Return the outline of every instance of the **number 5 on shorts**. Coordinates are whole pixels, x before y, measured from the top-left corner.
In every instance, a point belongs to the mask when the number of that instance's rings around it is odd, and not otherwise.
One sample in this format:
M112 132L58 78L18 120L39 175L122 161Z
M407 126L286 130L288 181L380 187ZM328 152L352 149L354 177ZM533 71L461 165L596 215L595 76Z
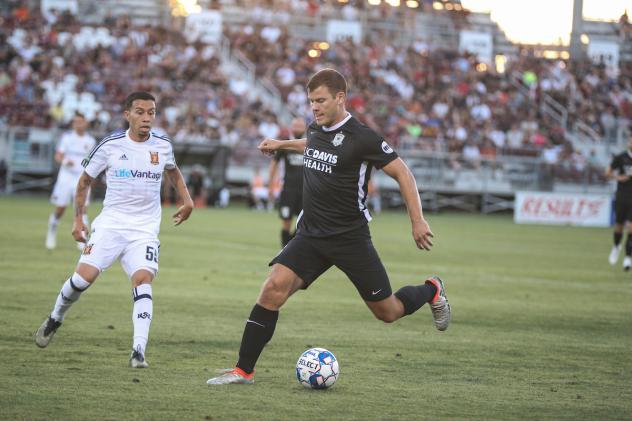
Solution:
M157 249L151 246L147 246L146 251L146 256L145 256L148 261L152 261L158 264L158 260L159 248Z

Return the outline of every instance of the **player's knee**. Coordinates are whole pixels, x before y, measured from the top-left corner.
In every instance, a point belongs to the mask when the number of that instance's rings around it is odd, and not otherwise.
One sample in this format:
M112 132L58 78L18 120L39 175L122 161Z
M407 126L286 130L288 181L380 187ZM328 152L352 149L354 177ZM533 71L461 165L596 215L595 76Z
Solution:
M99 269L90 265L81 263L76 267L75 271L79 276L87 282L91 284L94 282L100 273Z
M259 299L258 301L265 306L278 308L278 307L282 306L289 296L290 289L285 280L277 277L269 277L265 282L262 288Z
M137 287L143 284L151 284L153 280L154 276L153 273L150 272L146 270L137 270L133 275L131 279L131 282L133 287Z
M399 316L394 313L395 312L389 311L377 311L379 312L374 312L375 317L379 320L385 323L392 323L398 320Z

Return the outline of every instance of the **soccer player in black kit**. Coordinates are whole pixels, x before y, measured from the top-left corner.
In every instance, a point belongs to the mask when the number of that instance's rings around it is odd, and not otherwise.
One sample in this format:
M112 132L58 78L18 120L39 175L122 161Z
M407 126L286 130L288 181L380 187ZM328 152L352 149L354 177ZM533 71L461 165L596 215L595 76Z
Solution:
M282 221L281 238L281 243L283 247L287 244L294 235L290 230L293 216L298 216L302 209L303 162L303 156L301 153L279 150L275 154L270 166L269 173L269 187L270 203L274 203L274 191L273 187L280 161L284 163L284 176L283 187L279 199L279 215ZM299 139L303 138L306 128L303 118L294 118L290 126L293 139Z
M628 222L628 234L625 246L625 256L623 262L623 269L628 272L632 265L632 132L631 130L628 145L628 150L620 154L615 156L606 171L606 177L617 180L617 187L615 199L615 213L614 244L609 257L609 263L614 266L617 263L622 245L623 232L626 221Z
M332 69L323 69L312 76L307 85L308 95L315 121L307 128L307 139L284 141L266 139L258 146L262 152L271 153L281 150L302 152L304 161L303 177L303 212L299 215L296 235L270 263L272 267L246 323L239 352L239 359L234 369L224 370L224 374L206 381L210 385L254 383L254 367L264 347L273 336L280 308L292 294L301 289L305 289L331 266L337 266L348 276L375 317L389 323L417 311L424 303L429 303L436 328L441 331L447 329L451 314L442 280L435 276L428 278L423 284L406 286L393 293L386 272L372 243L368 225L371 218L366 206L367 186L373 168L381 169L398 182L411 222L413 239L419 249L431 250L433 233L423 216L420 199L415 180L409 169L382 137L350 115L345 108L347 85L343 75Z

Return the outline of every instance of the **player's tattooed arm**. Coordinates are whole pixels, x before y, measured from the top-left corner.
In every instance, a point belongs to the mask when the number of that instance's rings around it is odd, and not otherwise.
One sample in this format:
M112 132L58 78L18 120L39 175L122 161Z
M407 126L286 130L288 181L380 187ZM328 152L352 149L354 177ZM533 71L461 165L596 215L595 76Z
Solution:
M75 218L81 218L86 212L86 203L89 190L91 184L94 179L85 172L83 172L78 182L75 195Z
M183 176L178 167L177 166L171 169L166 169L165 172L169 181L175 188L179 197L183 200L183 205L179 207L177 211L172 216L172 220L176 226L188 219L193 209L194 205L193 201L191 198Z
M72 231L72 235L76 241L85 242L87 237L87 228L83 221L83 215L86 214L86 203L89 192L89 189L93 179L84 171L80 177L77 186L75 196L75 211Z

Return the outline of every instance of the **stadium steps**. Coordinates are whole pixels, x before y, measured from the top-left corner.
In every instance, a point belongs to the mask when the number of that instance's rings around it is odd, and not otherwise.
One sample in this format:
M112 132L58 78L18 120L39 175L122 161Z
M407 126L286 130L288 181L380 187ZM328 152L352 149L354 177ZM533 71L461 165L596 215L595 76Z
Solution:
M249 86L248 90L253 98L257 98L270 109L275 112L280 123L288 125L295 115L290 110L285 103L281 95L272 82L264 78L257 78L255 74L256 65L238 51L233 50L230 45L230 41L226 37L222 37L220 48L221 67L223 72L227 75L238 78L246 82Z

